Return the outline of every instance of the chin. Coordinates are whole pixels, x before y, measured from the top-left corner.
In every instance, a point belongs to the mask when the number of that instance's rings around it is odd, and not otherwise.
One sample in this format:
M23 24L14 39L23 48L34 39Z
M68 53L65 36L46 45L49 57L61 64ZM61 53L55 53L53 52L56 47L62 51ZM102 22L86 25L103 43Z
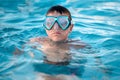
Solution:
M55 38L53 39L52 40L52 41L57 42L63 41L64 40L59 38Z

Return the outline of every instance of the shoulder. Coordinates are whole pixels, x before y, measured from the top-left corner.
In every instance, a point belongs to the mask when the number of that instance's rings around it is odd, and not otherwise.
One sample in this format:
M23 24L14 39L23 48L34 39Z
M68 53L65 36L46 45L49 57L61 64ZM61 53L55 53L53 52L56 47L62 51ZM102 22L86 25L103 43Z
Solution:
M38 37L34 38L30 38L29 42L37 42L41 41L41 37Z
M75 48L84 48L88 46L88 44L80 40L76 40L72 39L73 40L69 40L68 44L71 46L73 46Z
M34 42L44 42L48 40L48 38L46 37L36 37L34 38L30 38L29 42L33 43Z

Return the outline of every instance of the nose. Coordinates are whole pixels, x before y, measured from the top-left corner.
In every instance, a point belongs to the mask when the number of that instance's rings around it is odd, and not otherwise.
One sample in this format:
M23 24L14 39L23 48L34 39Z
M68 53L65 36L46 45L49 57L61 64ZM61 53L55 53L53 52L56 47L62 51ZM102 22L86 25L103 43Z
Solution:
M53 26L54 31L55 30L59 30L60 28L60 27L56 21L54 25Z

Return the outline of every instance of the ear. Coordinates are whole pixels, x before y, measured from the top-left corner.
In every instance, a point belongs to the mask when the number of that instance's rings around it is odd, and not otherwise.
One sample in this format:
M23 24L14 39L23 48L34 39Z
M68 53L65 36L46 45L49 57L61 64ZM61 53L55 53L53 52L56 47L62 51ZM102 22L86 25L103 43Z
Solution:
M72 23L70 26L70 33L72 30L74 25Z

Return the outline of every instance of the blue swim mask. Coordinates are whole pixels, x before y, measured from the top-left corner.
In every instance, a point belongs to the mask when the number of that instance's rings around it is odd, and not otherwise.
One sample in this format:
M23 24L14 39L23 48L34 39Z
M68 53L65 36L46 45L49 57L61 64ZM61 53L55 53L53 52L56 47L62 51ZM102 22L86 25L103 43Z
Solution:
M68 28L71 24L71 22L68 17L69 16L57 16L59 17L51 16L46 16L45 20L43 26L44 24L44 26L47 30L51 30L55 23L56 21L58 23L59 27L63 30L69 29Z

